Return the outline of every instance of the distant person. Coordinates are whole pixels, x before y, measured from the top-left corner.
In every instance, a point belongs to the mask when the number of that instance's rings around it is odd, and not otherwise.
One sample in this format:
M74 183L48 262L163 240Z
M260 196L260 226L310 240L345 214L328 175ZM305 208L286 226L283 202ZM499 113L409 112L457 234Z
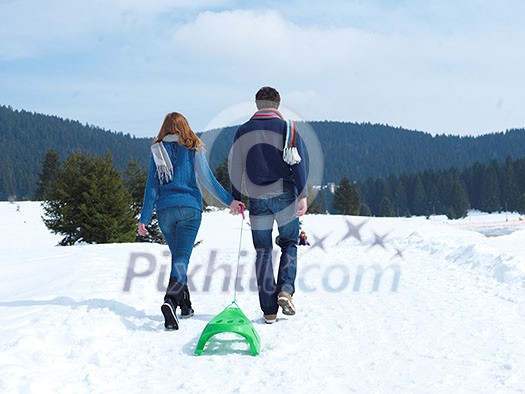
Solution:
M308 238L304 230L302 230L299 235L298 244L298 245L305 246L310 246L310 244L308 240L306 239Z
M306 188L306 170L303 158L303 142L296 130L293 122L285 120L278 110L280 103L280 95L273 87L263 87L256 93L255 100L257 110L250 120L240 126L235 134L231 162L232 195L239 201L244 193L248 198L253 242L256 252L256 275L258 286L260 304L265 322L269 324L276 322L279 305L285 315L294 315L296 311L292 298L294 293L297 265L297 242L299 231L299 218L307 211ZM272 266L272 229L276 220L279 234L277 241L281 249L281 254L276 283Z
M196 174L207 189L223 204L230 207L230 212L235 215L240 213L241 202L235 200L215 179L203 152L203 144L190 127L185 117L174 111L166 116L160 130L151 147L151 156L141 215L138 225L138 233L143 236L147 234L146 226L150 221L155 207L159 226L171 252L171 269L169 282L161 309L165 319L165 328L169 330L178 330L178 322L175 309L180 306L182 318L188 318L194 315L187 283L187 270L196 237L201 223L202 207L202 195L196 179Z

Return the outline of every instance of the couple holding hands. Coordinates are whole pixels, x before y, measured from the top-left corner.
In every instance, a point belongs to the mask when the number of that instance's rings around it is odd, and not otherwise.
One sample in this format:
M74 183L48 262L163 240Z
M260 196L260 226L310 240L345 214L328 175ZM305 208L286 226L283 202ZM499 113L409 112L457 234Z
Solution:
M239 127L234 137L230 163L231 194L225 190L215 178L205 158L202 141L192 130L184 115L174 112L167 115L157 136L153 141L147 182L145 187L143 207L138 225L138 234L144 235L155 208L159 226L171 252L171 269L169 282L161 309L164 316L166 330L177 330L179 324L176 313L177 306L183 319L194 315L187 283L187 270L194 243L201 223L202 211L202 197L197 179L223 204L230 207L230 213L237 216L245 206L241 201L243 193L248 199L252 237L256 253L256 274L261 308L265 322L269 324L276 322L279 305L285 315L294 315L296 310L292 300L297 267L297 241L299 230L299 218L307 211L306 186L306 166L304 160L304 143L296 131L294 122L285 120L278 110L280 103L280 95L275 89L267 86L260 88L255 97L257 111L248 121ZM278 226L281 255L276 281L272 265L272 231L275 220Z

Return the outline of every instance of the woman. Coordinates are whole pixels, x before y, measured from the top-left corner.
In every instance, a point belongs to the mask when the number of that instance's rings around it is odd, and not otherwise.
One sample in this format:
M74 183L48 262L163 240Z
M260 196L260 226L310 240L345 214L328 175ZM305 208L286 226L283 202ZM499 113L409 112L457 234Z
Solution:
M160 229L171 251L171 271L168 287L161 310L165 319L165 329L178 330L178 322L175 309L180 306L182 319L193 315L187 281L187 269L194 244L201 223L202 207L202 195L196 179L196 173L203 184L223 204L230 207L230 213L237 215L240 211L241 202L235 200L216 180L204 156L202 142L191 129L185 117L178 113L174 112L167 115L151 148L151 157L142 210L137 232L141 235L147 234L146 226L151 219L155 206Z

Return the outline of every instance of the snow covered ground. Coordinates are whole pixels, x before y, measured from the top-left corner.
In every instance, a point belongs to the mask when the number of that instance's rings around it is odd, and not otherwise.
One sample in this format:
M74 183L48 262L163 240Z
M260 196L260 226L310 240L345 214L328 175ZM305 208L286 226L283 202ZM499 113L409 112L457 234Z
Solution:
M236 300L261 336L261 355L250 356L247 342L231 333L212 338L202 356L194 356L196 343L207 322L232 302L241 220L222 211L205 213L190 266L192 298L197 315L181 322L179 331L165 332L160 308L170 260L166 246L146 244L79 245L68 247L55 246L61 237L49 233L40 219L40 204L26 201L18 205L0 202L0 214L4 222L0 248L0 393L149 393L163 392L218 393L286 392L297 393L525 393L525 222L516 214L473 214L464 220L449 222L444 217L422 218L369 218L310 215L301 220L312 246L299 248L299 264L295 302L298 312L293 318L279 315L277 324L264 325L252 279L254 254L247 221L243 228L240 286Z

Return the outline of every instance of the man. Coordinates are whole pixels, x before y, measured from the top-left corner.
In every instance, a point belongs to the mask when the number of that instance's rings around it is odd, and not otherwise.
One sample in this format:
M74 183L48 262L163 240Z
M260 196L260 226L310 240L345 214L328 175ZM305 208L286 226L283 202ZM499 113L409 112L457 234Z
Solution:
M285 120L278 110L280 103L280 95L273 87L262 87L255 96L256 105L258 110L249 121L240 126L235 135L232 152L230 173L233 197L240 201L242 193L248 196L253 244L256 250L256 273L260 304L266 323L271 324L277 320L277 313L280 306L284 315L294 315L296 311L292 299L295 289L295 282L297 266L297 242L299 231L299 218L307 211L306 186L306 169L303 143L295 129L295 123ZM281 255L276 283L272 265L272 231L275 220L278 226L278 244L281 249Z

